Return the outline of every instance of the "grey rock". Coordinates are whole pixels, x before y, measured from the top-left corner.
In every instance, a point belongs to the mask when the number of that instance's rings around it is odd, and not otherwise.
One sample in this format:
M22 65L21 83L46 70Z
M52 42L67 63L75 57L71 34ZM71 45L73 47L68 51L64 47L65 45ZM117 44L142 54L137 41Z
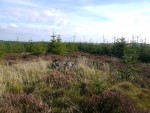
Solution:
M66 62L67 61L55 61L57 62L53 62L51 65L51 68L54 69L62 70L69 69L73 69L77 68L77 66L74 62L70 61Z

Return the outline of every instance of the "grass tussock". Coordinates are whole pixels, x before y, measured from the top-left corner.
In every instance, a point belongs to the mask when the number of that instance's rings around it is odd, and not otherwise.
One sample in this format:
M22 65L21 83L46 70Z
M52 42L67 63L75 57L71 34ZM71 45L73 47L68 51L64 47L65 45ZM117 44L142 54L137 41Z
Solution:
M139 88L133 85L132 83L128 82L121 82L123 83L119 83L115 85L114 85L112 89L115 89L123 93L124 94L128 95L128 96L134 100L138 107L146 109L146 108L150 108L150 90L141 88Z
M48 73L48 71L51 71L47 69L47 66L48 62L46 61L40 60L36 62L28 62L24 63L20 62L11 66L7 65L0 65L0 86L1 88L0 93L6 92L10 90L16 90L16 93L21 93L23 89L24 85L26 85L26 84L38 81L41 77Z

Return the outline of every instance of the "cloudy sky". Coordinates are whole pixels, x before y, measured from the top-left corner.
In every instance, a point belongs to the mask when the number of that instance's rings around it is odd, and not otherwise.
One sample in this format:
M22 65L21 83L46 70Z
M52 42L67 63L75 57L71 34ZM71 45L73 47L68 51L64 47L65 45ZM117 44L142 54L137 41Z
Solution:
M61 35L63 41L84 41L103 42L104 40L110 42L114 40L114 37L119 37L124 36L128 40L132 39L132 36L137 37L141 38L146 39L147 42L150 42L150 0L0 0L0 40L17 40L17 37L21 41L27 41L32 39L34 41L49 41L51 37L50 36L54 30L55 33Z

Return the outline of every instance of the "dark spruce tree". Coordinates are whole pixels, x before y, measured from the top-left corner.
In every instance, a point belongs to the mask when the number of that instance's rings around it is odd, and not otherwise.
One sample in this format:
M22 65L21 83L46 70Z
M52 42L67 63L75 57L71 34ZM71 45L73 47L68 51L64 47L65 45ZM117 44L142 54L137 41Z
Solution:
M124 52L124 50L126 46L125 38L124 37L117 39L117 41L113 44L112 49L112 54L117 57L119 58L123 58Z
M55 35L53 31L53 35L51 36L52 38L49 44L48 45L48 53L52 53L56 54L63 55L67 54L67 49L65 43L62 43L61 36L59 35Z

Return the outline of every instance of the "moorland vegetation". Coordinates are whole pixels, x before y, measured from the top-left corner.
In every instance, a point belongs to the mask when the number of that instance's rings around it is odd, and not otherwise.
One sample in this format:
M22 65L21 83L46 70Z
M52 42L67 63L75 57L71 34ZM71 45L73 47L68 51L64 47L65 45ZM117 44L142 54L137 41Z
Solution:
M10 42L0 41L0 112L3 113L150 113L150 64L150 45L145 43L139 43L133 40L131 43L127 43L124 38L119 38L113 43L104 43L62 42L60 35L56 36L53 35L50 42L18 42L20 41ZM69 68L65 64L72 64ZM55 67L52 65L57 64Z

